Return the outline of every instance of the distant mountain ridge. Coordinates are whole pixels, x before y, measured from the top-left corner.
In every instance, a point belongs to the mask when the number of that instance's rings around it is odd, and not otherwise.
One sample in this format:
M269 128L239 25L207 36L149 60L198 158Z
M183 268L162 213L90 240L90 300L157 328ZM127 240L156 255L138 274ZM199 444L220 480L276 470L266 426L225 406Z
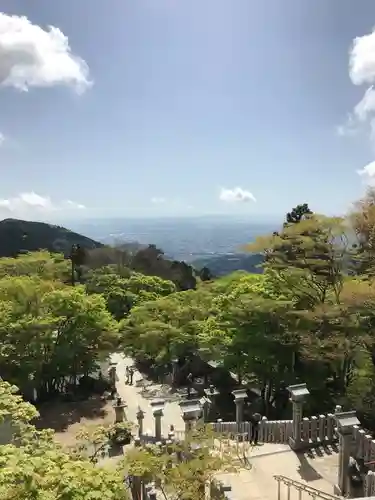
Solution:
M103 248L104 244L60 226L39 222L35 222L9 218L0 221L0 257L13 257L23 252L34 251L44 249L53 252L60 252L69 255L72 245L78 244L87 249Z

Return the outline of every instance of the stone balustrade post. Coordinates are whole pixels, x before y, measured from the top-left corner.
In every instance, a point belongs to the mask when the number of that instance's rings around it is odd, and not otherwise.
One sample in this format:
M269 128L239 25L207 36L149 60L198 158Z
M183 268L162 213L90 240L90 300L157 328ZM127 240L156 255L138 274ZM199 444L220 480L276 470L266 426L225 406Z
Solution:
M294 450L298 450L303 448L304 444L301 426L303 414L303 404L306 398L310 394L305 383L288 386L288 389L290 393L293 407L293 431L292 436L289 440L290 447Z
M143 434L143 425L145 414L143 410L139 407L136 416L138 424L138 436L141 438Z
M243 388L232 391L232 393L234 397L234 401L236 406L236 418L237 428L239 428L240 424L243 422L244 406L245 399L247 398L247 390L246 388Z
M350 493L349 486L349 461L350 457L353 432L353 427L360 424L355 411L349 411L347 412L338 412L334 415L337 425L337 430L339 437L339 459L338 478L338 482L334 489L335 494L342 497L346 496Z
M161 425L163 414L164 416L163 411L165 405L165 401L161 399L157 400L155 400L150 403L153 413L155 424L155 437L158 442L162 439L162 423Z
M117 399L114 405L115 415L115 423L120 423L126 420L125 409L127 405L126 404L121 398L117 398Z

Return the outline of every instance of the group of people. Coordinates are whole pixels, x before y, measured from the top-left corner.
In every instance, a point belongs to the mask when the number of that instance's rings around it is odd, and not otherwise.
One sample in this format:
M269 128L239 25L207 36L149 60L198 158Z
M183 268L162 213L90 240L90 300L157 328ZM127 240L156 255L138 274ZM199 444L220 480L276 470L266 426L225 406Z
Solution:
M125 383L131 385L133 385L134 369L133 367L126 366L126 376Z

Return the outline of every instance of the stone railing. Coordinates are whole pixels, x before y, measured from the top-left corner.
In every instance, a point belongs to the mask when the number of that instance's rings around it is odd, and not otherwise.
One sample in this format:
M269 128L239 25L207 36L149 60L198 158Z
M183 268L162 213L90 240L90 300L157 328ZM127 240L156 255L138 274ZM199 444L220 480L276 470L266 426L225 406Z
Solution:
M334 413L317 417L303 418L300 427L300 446L304 448L308 448L319 445L323 445L335 442L338 439L335 430L335 420ZM269 421L264 416L262 420L259 424L258 433L258 441L265 443L273 443L288 444L291 437L293 437L293 420L281 420ZM253 424L250 422L223 422L219 421L211 424L215 432L233 437L243 434L252 435L252 430ZM374 460L375 458L375 440L374 443Z
M325 415L313 416L309 418L306 417L302 419L301 426L301 445L305 448L332 443L338 440L338 437L335 430L336 425L334 414L329 414Z
M353 428L353 435L351 447L351 456L357 460L358 459L363 460L366 465L367 463L370 470L375 471L375 441L372 436L362 429L356 424ZM370 462L374 462L374 464L369 464Z
M258 431L258 441L265 443L276 443L287 444L292 435L293 425L293 420L268 421L264 416L262 420L259 424ZM248 439L252 434L252 430L253 424L250 422L243 422L239 423L235 422L224 422L220 421L211 424L214 431L220 434L227 435L234 439L237 435L245 435Z
M301 500L303 492L307 493L309 497L316 498L320 498L324 500L339 500L342 498L322 491L300 482L281 475L277 475L273 477L277 482L277 500L281 500L285 497L282 494L282 485L286 486L286 494L285 498L290 499L291 497L291 491L292 489L298 492L298 496L299 500Z

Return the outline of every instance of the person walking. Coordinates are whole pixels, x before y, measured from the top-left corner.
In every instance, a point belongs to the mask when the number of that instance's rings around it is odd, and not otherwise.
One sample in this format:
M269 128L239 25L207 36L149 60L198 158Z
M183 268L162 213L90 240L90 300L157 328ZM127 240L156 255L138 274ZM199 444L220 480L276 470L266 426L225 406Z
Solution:
M261 420L261 416L259 413L255 413L252 415L251 422L252 426L251 427L251 432L250 443L254 443L254 445L258 445L259 433L259 425Z
M126 377L125 383L128 384L129 384L129 380L130 372L129 366L126 366L126 371L125 369Z
M193 384L193 376L191 372L190 371L187 377L187 397L190 398L192 386Z
M130 367L129 370L130 385L133 385L134 370L133 367Z

